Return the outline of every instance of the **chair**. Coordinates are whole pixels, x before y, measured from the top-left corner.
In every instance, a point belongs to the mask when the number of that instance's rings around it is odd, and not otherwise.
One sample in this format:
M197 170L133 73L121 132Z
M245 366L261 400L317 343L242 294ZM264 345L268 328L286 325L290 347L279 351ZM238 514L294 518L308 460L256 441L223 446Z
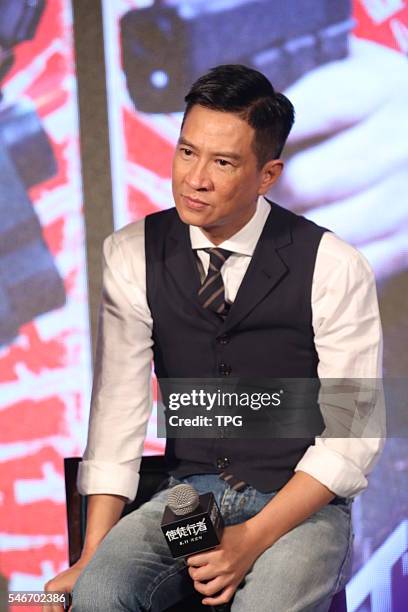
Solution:
M69 565L73 565L79 559L84 541L86 522L86 506L87 498L80 495L76 485L78 468L81 457L64 458L64 465L68 534ZM132 503L125 505L122 517L131 512L150 499L159 487L168 476L164 466L164 456L147 456L142 458L140 473L140 481L136 498ZM166 612L209 612L209 607L201 604L201 595L195 592L192 596L169 608ZM334 595L329 612L347 612L345 589Z

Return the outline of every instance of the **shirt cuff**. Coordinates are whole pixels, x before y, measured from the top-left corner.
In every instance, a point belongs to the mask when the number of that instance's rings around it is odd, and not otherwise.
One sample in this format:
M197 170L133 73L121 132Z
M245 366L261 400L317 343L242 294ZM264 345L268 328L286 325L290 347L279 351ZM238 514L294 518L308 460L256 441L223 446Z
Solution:
M300 471L306 472L324 485L331 491L338 496L346 498L349 497L354 497L367 487L368 482L362 471L352 462L332 449L322 446L319 447L311 446L306 451L302 458L295 468L295 472Z
M132 462L132 466L122 465L115 463L91 460L82 460L79 465L77 480L77 486L78 490L81 495L101 494L107 494L118 495L126 497L129 503L135 499L138 488L140 477L139 471L141 459Z

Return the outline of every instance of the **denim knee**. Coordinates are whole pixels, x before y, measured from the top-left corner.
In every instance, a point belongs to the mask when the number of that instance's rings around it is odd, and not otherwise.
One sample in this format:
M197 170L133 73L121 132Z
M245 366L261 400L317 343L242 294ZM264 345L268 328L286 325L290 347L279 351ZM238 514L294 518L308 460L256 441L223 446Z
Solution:
M120 572L120 566L117 564L106 563L104 566L91 564L86 567L79 577L73 589L72 598L72 612L111 612L114 610L118 612L145 612L146 608L142 604L138 597L137 588L128 580L125 567Z

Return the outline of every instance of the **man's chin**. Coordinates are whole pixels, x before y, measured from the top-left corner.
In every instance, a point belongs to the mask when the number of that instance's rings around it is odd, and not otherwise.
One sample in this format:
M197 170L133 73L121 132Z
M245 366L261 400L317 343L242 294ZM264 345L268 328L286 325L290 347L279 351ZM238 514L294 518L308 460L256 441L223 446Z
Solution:
M176 206L176 209L180 219L183 223L199 227L203 227L209 223L204 217L203 213L199 212L186 210L180 207Z

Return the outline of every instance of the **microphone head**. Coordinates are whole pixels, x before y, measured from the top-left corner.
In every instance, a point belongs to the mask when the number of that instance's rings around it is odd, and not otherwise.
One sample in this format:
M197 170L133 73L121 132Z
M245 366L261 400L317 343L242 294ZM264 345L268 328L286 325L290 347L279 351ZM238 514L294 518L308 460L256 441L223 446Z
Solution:
M194 511L199 506L199 494L190 484L181 484L175 486L169 491L167 503L172 512L176 515L184 515Z

